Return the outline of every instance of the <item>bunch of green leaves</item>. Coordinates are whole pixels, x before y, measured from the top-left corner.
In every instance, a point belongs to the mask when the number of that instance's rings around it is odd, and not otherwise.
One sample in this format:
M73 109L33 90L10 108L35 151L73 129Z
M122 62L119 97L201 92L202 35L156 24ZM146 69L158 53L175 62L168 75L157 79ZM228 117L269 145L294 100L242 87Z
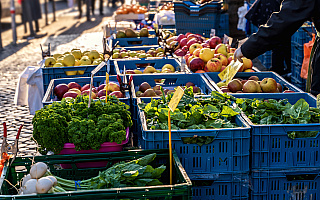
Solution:
M74 143L76 147L76 150L99 149L101 144L104 142L115 142L119 144L126 139L126 128L132 126L131 114L128 110L129 106L121 102L115 96L108 96L108 101L102 100L92 101L89 109L88 106L89 96L79 96L75 99L67 102L64 98L61 102L54 102L37 111L32 121L34 129L33 132L33 136L40 146L48 151L52 151L56 154L60 152L63 149L64 143Z
M207 98L194 98L192 91L191 92L192 88L185 89L184 94L179 103L175 111L170 114L171 118L171 125L172 129L201 129L224 128L232 128L238 126L234 123L235 119L234 120L235 116L239 114L239 109L231 107L231 103L233 99L233 97L226 94L222 94L217 92L212 92L211 96ZM145 112L147 125L148 129L157 130L168 130L168 112L169 110L168 105L171 99L173 94L171 94L166 97L162 96L162 98L158 100L152 99L150 103L142 103L137 106Z

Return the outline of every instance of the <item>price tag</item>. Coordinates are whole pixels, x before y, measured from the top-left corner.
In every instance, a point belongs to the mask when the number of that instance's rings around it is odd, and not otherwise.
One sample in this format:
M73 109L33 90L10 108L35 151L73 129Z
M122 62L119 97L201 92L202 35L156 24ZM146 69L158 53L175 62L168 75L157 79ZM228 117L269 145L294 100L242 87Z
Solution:
M178 88L175 92L171 100L170 101L168 106L173 113L179 103L184 93L183 89L180 87L178 87Z
M102 61L95 69L91 71L92 76L96 74L100 69L106 65L106 63Z
M221 80L227 83L229 83L233 78L236 74L243 64L244 63L241 63L238 59L235 63L234 60L232 60L228 66L221 72L218 75Z
M317 95L317 100L316 105L317 103L317 108L319 108L320 110L320 94Z

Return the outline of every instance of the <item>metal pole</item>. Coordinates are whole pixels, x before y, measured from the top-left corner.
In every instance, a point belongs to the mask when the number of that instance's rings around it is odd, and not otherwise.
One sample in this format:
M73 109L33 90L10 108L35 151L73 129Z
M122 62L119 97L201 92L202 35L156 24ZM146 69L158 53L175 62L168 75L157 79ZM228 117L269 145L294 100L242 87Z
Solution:
M14 0L11 0L11 2L10 11L12 20L11 23L12 32L13 42L14 46L16 43L17 37L16 32L16 28L15 13L15 9Z
M1 19L2 11L1 0L0 2L0 51L3 49L2 42L1 34L2 30L1 29L2 25L1 24Z
M48 25L48 11L47 0L45 0L44 4L45 8L45 24Z
M87 17L87 21L90 21L90 12L91 0L86 0L86 8L87 14L86 12Z
M55 0L52 0L52 4L53 16L53 22L57 21L56 20L56 16L55 11L56 11L55 4Z

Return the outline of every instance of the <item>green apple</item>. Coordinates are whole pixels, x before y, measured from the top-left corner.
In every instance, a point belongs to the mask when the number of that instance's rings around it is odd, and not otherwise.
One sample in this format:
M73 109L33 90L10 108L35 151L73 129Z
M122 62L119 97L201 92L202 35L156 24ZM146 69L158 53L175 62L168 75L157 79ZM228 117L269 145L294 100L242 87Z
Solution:
M80 61L81 65L91 65L92 61L90 60L88 56L83 56Z
M112 58L114 59L118 59L120 56L120 54L118 53L113 53Z
M78 66L82 64L81 63L79 59L75 59L75 63L74 66Z
M156 54L156 57L163 57L164 56L163 52L160 52Z
M139 58L146 58L147 57L145 53L141 53L139 56Z
M63 64L66 66L74 66L75 62L75 57L71 54L66 55L63 59Z
M70 52L65 52L64 55L72 54Z
M157 53L164 52L164 50L160 47L159 46L156 50Z
M130 51L129 54L132 58L133 57L137 55L137 52L135 51Z
M62 63L58 62L54 64L53 67L64 67L64 65Z
M56 62L55 58L53 57L47 57L45 60L45 67L52 67Z
M61 54L54 54L53 56L56 60L63 55Z
M152 47L153 48L151 48L148 50L156 51L156 49Z
M89 52L88 55L88 56L90 60L94 60L100 57L99 51L98 53L96 50L93 50Z
M146 56L147 57L154 57L152 55L147 53Z
M64 64L63 63L63 61L64 57L59 57L56 61L56 62Z
M81 59L82 54L80 49L73 49L71 52L73 56L74 54L75 59Z
M89 55L87 54L91 51L84 51L83 53L82 51L82 56Z
M120 49L115 49L114 48L113 53L120 53Z
M123 51L123 52L120 53L121 58L124 58L129 55L128 53Z
M93 61L92 65L98 65L103 61L100 59L101 60L97 59Z

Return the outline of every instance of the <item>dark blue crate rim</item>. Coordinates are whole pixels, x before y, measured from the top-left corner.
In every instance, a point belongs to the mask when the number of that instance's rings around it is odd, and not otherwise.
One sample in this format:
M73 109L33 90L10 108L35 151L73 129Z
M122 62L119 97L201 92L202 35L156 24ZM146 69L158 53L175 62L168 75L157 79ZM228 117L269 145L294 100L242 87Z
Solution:
M121 47L130 47L148 45L158 45L158 37L140 37L136 38L119 38L111 39L109 46L112 47L116 44L117 41L119 41L118 45ZM133 42L137 42L141 44L133 44Z
M320 151L320 147L318 144L320 139L319 132L315 137L290 139L287 135L288 132L295 131L320 131L320 123L298 124L280 124L260 125L254 124L243 114L242 116L244 117L251 127L252 143L252 169L266 169L270 170L289 169L303 168L307 169L315 168L320 166L320 161L318 152ZM263 94L231 94L238 98L245 98L284 99L288 99L291 104L293 104L300 99L303 98L309 103L310 107L316 107L316 98L307 93L286 93L282 94L277 94L273 95Z
M138 69L137 65L146 65L142 67L147 67L145 66L149 65L153 66L156 69L161 71L162 67L166 64L172 64L176 71L173 73L166 73L169 74L176 74L178 73L185 74L189 72L180 72L180 68L181 64L174 58L160 58L154 57L156 58L150 58L142 60L137 59L127 60L115 60L114 63L117 74L122 75L123 75L124 65L126 68L126 70L131 70ZM140 74L130 74L134 76L137 75L142 75ZM147 75L151 75L149 74L144 74Z
M134 51L143 50L147 51L148 50L151 48L153 48L157 49L159 47L163 47L159 45L148 45L146 46L139 46L123 47L115 47L115 49L121 49L119 50L124 49Z
M190 180L194 183L192 187L193 193L193 199L197 200L210 199L228 200L233 199L248 199L249 197L250 179L249 174L245 173L241 174L228 173L221 173L217 175L213 174L210 176L216 176L212 179L210 178L206 179L205 177L201 180L194 179ZM198 182L203 185L194 185Z
M42 103L44 105L52 104L54 102L60 102L58 101L52 101L52 100L54 96L53 91L55 86L59 84L63 83L67 84L71 82L75 82L82 86L86 84L90 84L91 78L92 77L84 77L80 78L73 78L57 79L53 79L51 80L47 90L43 98ZM95 87L100 86L95 84L101 84L105 82L106 78L105 76L95 76L97 77L93 77L93 83ZM130 96L128 92L125 92L126 97L124 98L119 98L120 101L130 106ZM117 78L116 76L109 76L109 81L115 82L118 83ZM123 77L121 77L122 79L123 81Z
M189 176L191 179L195 176L199 177L200 174L207 176L213 173L249 173L250 139L250 127L240 115L235 116L235 123L240 127L232 128L208 129L190 129L172 130L172 144ZM154 148L155 149L168 148L169 130L151 130L147 129L145 115L143 111L139 109L139 125L141 125L141 136L138 136L140 142L141 148L148 149ZM215 138L212 143L200 146L196 144L184 144L181 139L183 137L192 137L196 135L199 136L214 136ZM140 103L140 98L136 99Z
M319 199L319 194L318 194L320 182L319 175L319 169L305 170L301 170L293 171L284 170L278 171L253 171L251 175L252 185L251 200L269 199L273 199L275 197L281 197L281 199L294 199L294 197L298 197L297 199ZM310 177L309 180L299 180L299 176L305 176L307 175ZM293 180L294 177L298 177L298 179Z
M298 92L303 92L302 90L293 85L287 81L282 77L276 73L274 72L269 71L267 72L238 72L235 76L234 78L248 78L251 76L259 76L257 77L261 80L264 78L274 78L277 82L281 84L284 90L285 87L293 91ZM221 89L215 84L221 81L218 75L221 72L208 72L203 74L205 74L205 76L214 88L218 91L222 93ZM275 93L278 94L282 94L280 93ZM259 93L255 93L253 94L257 94ZM266 94L268 93L264 93L262 94Z

